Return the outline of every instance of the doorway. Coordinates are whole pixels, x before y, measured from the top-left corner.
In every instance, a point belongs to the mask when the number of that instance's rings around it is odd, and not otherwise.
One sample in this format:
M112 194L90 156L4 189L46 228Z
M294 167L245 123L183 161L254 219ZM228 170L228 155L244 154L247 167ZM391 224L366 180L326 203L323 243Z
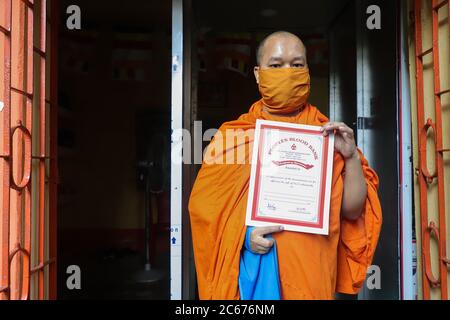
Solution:
M397 112L398 108L398 49L397 45L399 4L395 1L357 1L353 0L287 1L274 2L266 1L234 1L208 2L192 0L187 6L192 9L185 13L189 20L185 32L191 39L186 50L192 58L191 65L190 88L190 113L185 119L187 126L193 127L193 121L201 121L202 131L219 128L222 123L234 119L247 112L253 102L260 98L253 74L257 46L264 37L274 31L283 30L296 34L305 42L311 77L311 91L310 102L333 121L344 121L356 131L358 145L380 178L379 194L383 211L384 221L379 243L372 267L368 271L368 277L375 275L378 282L374 285L366 282L358 297L340 297L354 299L400 299L399 240L398 142ZM369 30L366 25L367 7L374 4L379 6L383 15L383 24L381 30ZM192 183L195 178L195 170L190 177Z
M170 179L170 99L171 2L165 1L131 0L124 5L122 1L61 0L61 27L59 36L58 133L59 178L58 205L58 299L169 299L169 269ZM66 29L67 9L69 5L78 5L81 13L81 30ZM81 272L81 288L68 284L70 266L78 267Z

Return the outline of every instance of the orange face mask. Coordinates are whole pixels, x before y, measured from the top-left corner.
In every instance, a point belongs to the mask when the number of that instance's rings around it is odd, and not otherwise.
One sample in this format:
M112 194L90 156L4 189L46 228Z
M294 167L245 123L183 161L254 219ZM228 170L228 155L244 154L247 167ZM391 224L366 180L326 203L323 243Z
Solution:
M269 112L276 114L287 114L295 112L304 105L308 98L310 93L310 77L308 68L277 68L275 69L263 69L258 71L259 75L259 88L263 101Z

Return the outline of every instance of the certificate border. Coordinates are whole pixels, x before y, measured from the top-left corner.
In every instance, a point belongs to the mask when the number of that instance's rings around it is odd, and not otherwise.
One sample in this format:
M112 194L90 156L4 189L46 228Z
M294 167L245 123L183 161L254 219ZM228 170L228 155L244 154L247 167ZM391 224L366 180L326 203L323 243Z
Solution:
M291 123L283 123L257 119L256 128L259 133L255 135L254 146L253 158L256 164L252 164L252 175L250 180L249 197L247 207L247 216L246 221L248 225L262 226L266 225L281 224L285 225L285 229L295 231L319 234L328 234L329 213L325 218L325 209L329 211L329 206L324 201L329 201L331 190L326 192L328 186L331 182L329 179L329 175L332 170L332 163L330 167L329 161L331 154L330 146L334 144L334 137L332 134L325 137L322 148L322 162L320 186L318 221L313 223L307 222L299 222L286 219L269 218L258 216L258 204L260 189L260 177L261 155L264 138L263 130L268 129L276 129L284 131L298 132L316 135L322 135L318 128L314 126ZM299 125L304 128L298 128Z
M256 161L255 186L255 191L253 197L253 203L251 215L253 221L257 221L277 223L308 227L315 227L321 229L323 228L324 204L325 185L327 174L328 151L329 137L324 137L324 142L322 146L322 156L323 158L321 168L320 190L318 214L319 218L317 223L300 222L283 219L261 217L257 215L260 191L260 169L261 163L260 158L262 149L261 147L264 141L264 135L263 131L266 129L279 129L280 131L312 134L313 135L321 135L322 133L318 131L311 130L300 128L289 128L278 125L262 124L260 127L260 134L258 144L258 153Z

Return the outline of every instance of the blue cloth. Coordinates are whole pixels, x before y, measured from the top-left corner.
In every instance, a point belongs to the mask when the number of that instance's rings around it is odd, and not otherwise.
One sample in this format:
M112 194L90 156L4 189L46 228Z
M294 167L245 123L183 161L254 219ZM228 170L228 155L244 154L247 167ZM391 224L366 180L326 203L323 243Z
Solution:
M252 252L250 245L250 234L254 227L247 227L244 247L241 252L239 278L239 287L241 300L281 300L281 293L277 258L276 243L273 246L267 253L262 255ZM272 239L271 235L266 237Z

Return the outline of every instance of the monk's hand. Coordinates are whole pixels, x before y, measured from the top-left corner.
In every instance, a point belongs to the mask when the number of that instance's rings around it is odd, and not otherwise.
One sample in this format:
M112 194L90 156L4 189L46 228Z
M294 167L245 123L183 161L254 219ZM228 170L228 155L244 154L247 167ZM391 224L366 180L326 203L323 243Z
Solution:
M323 132L323 136L326 136L330 133L334 132L335 136L335 140L334 145L336 150L341 153L345 160L356 157L358 157L358 154L353 130L344 123L340 122L329 122L322 127L321 130Z
M255 253L262 254L266 254L270 250L274 243L274 239L267 239L263 236L277 232L283 231L284 228L281 226L270 226L268 227L255 227L250 235L250 246L251 250Z

